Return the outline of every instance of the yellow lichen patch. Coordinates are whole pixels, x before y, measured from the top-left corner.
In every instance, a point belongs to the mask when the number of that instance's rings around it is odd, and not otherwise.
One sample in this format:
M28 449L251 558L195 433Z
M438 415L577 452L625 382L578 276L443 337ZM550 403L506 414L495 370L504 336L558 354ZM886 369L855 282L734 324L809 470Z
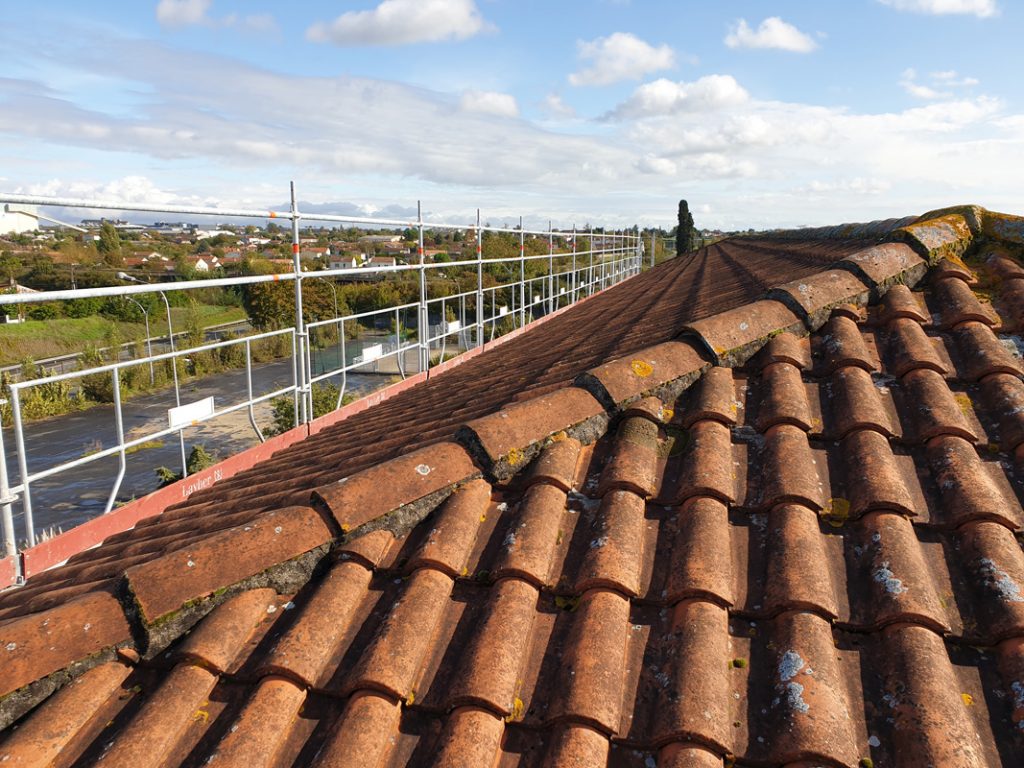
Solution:
M351 530L351 526L350 525L346 523L342 523L340 527L342 532L345 533L349 532Z
M481 523L486 521L487 517L486 513L484 513L480 515L480 521Z
M850 503L847 499L839 497L833 497L828 500L822 513L822 516L828 524L834 527L840 527L848 521L850 510Z
M973 413L973 404L969 396L965 393L955 393L954 398L958 407L963 414L964 415L970 417Z
M414 687L409 692L405 700L406 705L410 706L414 704L416 699L416 691Z
M874 768L873 760L869 757L863 757L859 762L860 768Z
M209 720L209 712L202 708L208 706L209 702L208 701L204 701L199 709L194 712L192 718L194 722L201 721L206 724Z
M522 721L525 709L524 703L518 695L514 699L512 708L510 714L505 719L506 722Z
M460 575L462 577L466 577L470 574L469 573L468 567L464 566L461 570Z
M968 693L961 693L961 698L965 706L971 706L975 703L972 695Z
M563 430L555 434L550 438L551 442L559 442L568 439L567 433Z
M649 363L643 360L636 359L631 362L630 366L633 372L638 376L645 378L649 376L653 373L653 366Z
M674 409L669 407L662 407L662 417L663 421L670 421L674 416Z
M524 453L518 449L514 448L506 455L506 461L512 466L516 466L522 463L525 459Z

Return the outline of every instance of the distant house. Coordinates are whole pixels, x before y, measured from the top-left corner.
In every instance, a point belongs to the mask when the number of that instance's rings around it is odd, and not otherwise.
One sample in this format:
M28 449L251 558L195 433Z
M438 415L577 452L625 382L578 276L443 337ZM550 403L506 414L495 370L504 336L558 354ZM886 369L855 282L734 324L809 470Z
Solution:
M202 258L198 258L194 264L192 265L194 270L198 272L209 272L211 267L209 263Z
M346 253L348 254L333 255L329 257L328 265L330 269L353 269L358 267L365 259L365 254L360 254Z
M392 256L374 256L366 262L365 266L370 267L393 267L397 265L397 259Z

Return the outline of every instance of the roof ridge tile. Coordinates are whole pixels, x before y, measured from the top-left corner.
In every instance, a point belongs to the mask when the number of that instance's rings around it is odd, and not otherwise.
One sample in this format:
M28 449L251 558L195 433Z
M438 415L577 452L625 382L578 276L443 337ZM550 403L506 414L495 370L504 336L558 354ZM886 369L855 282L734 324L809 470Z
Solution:
M587 390L574 386L568 386L551 393L508 405L501 410L459 426L456 437L494 478L500 481L506 480L518 472L543 449L548 439L563 433L585 444L591 443L606 431L609 420L602 404Z
M773 287L767 293L767 298L779 300L803 320L809 330L813 332L822 326L827 320L833 308L847 304L863 306L868 303L870 290L852 271L841 269L829 269L809 276Z
M915 253L911 247L903 243L883 243L858 251L835 263L836 268L849 270L870 287L870 300L877 300L895 285L902 284L913 287L924 277L928 270L928 263Z
M746 362L774 336L786 331L802 336L808 334L804 323L793 311L780 301L772 299L762 299L737 308L718 313L685 325L683 331L699 337L717 364L736 368Z
M645 397L655 397L668 402L673 401L698 378L710 365L703 350L689 340L681 339L656 344L586 371L576 378L575 384L588 390L610 411L615 411Z
M409 530L448 497L458 485L479 476L480 472L463 446L453 442L440 442L403 454L333 483L316 488L312 493L312 504L330 516L348 540L384 527L397 535Z

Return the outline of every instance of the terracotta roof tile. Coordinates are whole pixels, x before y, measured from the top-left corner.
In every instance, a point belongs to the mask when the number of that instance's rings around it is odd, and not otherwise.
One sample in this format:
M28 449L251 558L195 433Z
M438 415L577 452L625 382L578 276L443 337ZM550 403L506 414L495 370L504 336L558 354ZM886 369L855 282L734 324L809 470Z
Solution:
M946 524L959 525L969 521L984 519L997 520L1014 529L1019 528L1021 521L1020 505L1010 491L997 465L989 466L981 460L973 446L962 438L950 436L941 436L932 439L927 446L927 456L941 494L940 507L942 511L942 519ZM998 483L996 478L1002 476L1004 483Z
M349 629L359 604L370 583L371 573L362 564L355 562L339 562L326 575L316 591L302 608L299 617L269 651L259 665L259 674L276 674L290 676L309 687L323 687L341 650L341 644Z
M1024 383L1015 375L998 373L987 376L982 380L981 391L988 408L998 421L1000 443L1004 451L1011 452L1024 442Z
M887 669L884 686L883 702L893 720L892 735L896 755L905 755L898 764L906 764L911 754L914 761L931 765L983 766L992 763L987 760L969 710L976 697L966 693L972 704L967 704L963 687L959 684L941 638L929 629L911 625L899 624L884 631L886 649L891 656L883 661Z
M900 377L913 370L921 368L928 368L942 374L950 374L951 370L937 350L937 345L941 345L941 340L927 336L916 320L900 317L889 322L887 338L888 358L887 368L892 375Z
M417 680L451 592L453 584L451 577L432 569L422 569L414 572L403 586L401 597L394 602L377 635L356 666L347 682L346 688L352 691L367 688L380 691L401 699L406 699L415 694Z
M606 736L591 727L570 723L555 729L544 765L548 768L585 768L589 766L604 765L608 760L610 744Z
M273 676L262 679L223 739L217 744L209 764L214 765L257 767L276 765L285 745L289 729L297 718L306 698L306 691L290 680Z
M975 273L959 258L948 258L943 259L929 270L929 278L934 285L947 278L955 278L967 284L972 285L978 282Z
M340 544L335 550L336 556L339 560L351 560L360 562L368 568L375 568L387 560L396 538L393 533L385 529L380 529Z
M672 612L671 631L666 646L654 718L652 740L658 742L692 740L711 745L723 752L730 752L732 747L732 711L729 669L732 657L728 629L728 615L724 608L699 600L686 600L676 605Z
M787 362L778 362L765 367L761 372L762 384L762 393L754 424L758 431L763 432L778 424L790 424L806 431L810 431L812 427L812 417L806 388L798 368Z
M1024 555L1012 532L998 523L981 522L964 526L959 533L959 548L964 560L963 565L976 599L972 606L977 612L974 623L977 629L970 633L990 644L1005 638L1024 634L1024 594L1020 593L1024 585Z
M922 303L921 294L914 294L906 285L895 285L885 294L882 300L882 305L883 316L887 322L899 318L908 318L925 324L930 321L929 315L925 310Z
M1019 332L1024 329L1024 278L1024 273L1019 277L1005 280L1000 288L998 299L1001 310L1000 314L1003 321L1003 330Z
M826 322L833 308L843 304L866 305L869 297L869 288L851 272L843 269L832 269L778 286L768 293L768 297L782 301L801 318L810 330L817 330Z
M590 391L608 408L625 405L640 398L653 395L674 397L691 384L709 365L703 353L694 345L685 341L672 341L644 349L634 354L592 369L578 378L577 383Z
M565 439L553 441L544 448L537 460L533 462L528 478L528 483L535 483L542 482L551 483L567 493L573 489L575 485L581 446L579 441L572 438L566 437Z
M555 553L565 535L563 529L567 497L565 492L556 486L540 484L529 488L520 504L519 509L502 541L493 572L495 576L516 575L527 580L538 587L549 585Z
M974 443L979 437L962 412L970 409L970 399L964 394L955 395L940 374L928 369L917 369L905 375L900 383L899 392L903 413L907 415L910 429L908 434L915 440L922 443L940 435L956 435Z
M821 374L826 375L848 366L857 366L870 373L879 369L879 361L869 351L860 330L855 322L846 316L833 315L824 328L824 333L815 337L821 341L816 350L821 356Z
M836 439L841 439L854 430L869 429L886 436L894 436L900 432L891 397L880 392L870 374L860 367L848 366L839 369L833 374L829 383L829 392L831 396L826 433Z
M811 363L810 341L808 337L801 337L789 332L783 332L772 337L750 361L748 368L763 368L774 363L786 362L802 370L810 367Z
M738 310L729 310L690 324L686 329L699 336L719 364L737 366L745 362L773 335L786 331L801 335L805 332L802 321L788 308L778 301L764 300L753 302Z
M484 480L473 480L454 493L435 514L426 538L409 562L408 568L434 567L454 578L466 575L469 557L482 522L486 519L486 513L491 501L491 486Z
M727 507L722 501L707 497L694 497L685 502L676 515L678 529L672 548L672 553L664 599L670 604L688 598L701 598L729 606L734 603L735 579L730 542L730 530Z
M324 545L332 539L331 531L312 508L293 507L265 513L248 525L235 527L200 540L194 544L128 569L125 576L143 622L153 624L189 603L205 599L217 592Z
M558 688L560 694L548 716L592 726L607 734L618 733L622 712L622 699L624 691L627 634L630 630L629 615L629 601L617 593L601 589L594 589L583 594L578 605L562 662Z
M460 673L448 693L448 701L452 706L471 705L481 706L503 717L521 718L522 702L517 703L529 641L536 612L539 594L537 588L516 578L502 578L493 586L474 638L460 663Z
M494 414L468 423L459 429L460 437L486 466L490 473L500 480L510 477L540 452L546 439L561 432L566 432L584 442L591 442L595 434L602 433L607 425L607 417L600 403L584 389L568 387L549 395L545 395L512 405Z
M184 639L173 654L177 659L188 659L217 673L223 673L231 670L240 650L258 625L277 610L277 595L273 589L263 588L245 591L214 609L210 617Z
M843 259L838 265L852 269L865 279L875 289L875 298L897 283L913 286L923 277L927 269L927 264L907 245L900 243L886 243L867 248L861 249Z
M603 495L613 489L627 489L645 498L650 498L656 495L658 490L658 478L656 474L658 455L658 426L646 418L628 417L621 420L618 427L614 449L601 475L598 495Z
M772 615L789 610L802 610L813 611L829 618L835 618L839 613L823 538L819 532L818 516L814 511L798 504L785 504L772 509L768 516L768 563L763 602L764 610Z
M769 429L764 437L764 444L760 452L760 472L758 485L757 504L758 508L769 508L777 504L790 502L804 504L817 511L824 507L823 485L815 456L810 447L806 434L800 429L788 424L780 424Z
M658 329L729 308L706 300L717 287L742 284L746 303L781 281L801 279L825 263L813 244L763 240L704 250L660 292L614 289L572 311L625 334L612 345L602 325L567 325L574 354L514 344L452 370L460 392L431 385L322 431L231 481L222 497L210 492L35 581L23 602L0 599L0 618L67 594L82 574L120 590L124 562L153 563L263 521L262 500L305 504L312 487L387 461L412 442L393 419L418 425L424 440L448 440L458 423L501 412L530 416L530 435L516 416L509 444L533 441L504 482L453 478L407 524L338 542L321 518L308 518L324 542L297 558L294 575L277 573L288 554L268 553L272 568L179 602L180 615L147 629L132 615L135 636L169 652L143 661L126 649L108 681L102 648L85 712L56 704L85 694L82 684L66 686L1 739L0 751L46 728L63 762L130 764L192 765L207 762L295 765L677 765L918 765L1013 765L1024 762L1024 613L1018 472L1006 451L1018 447L1020 374L995 371L974 382L960 329L978 324L1000 348L1008 340L970 319L947 331L935 279L916 294L897 284L867 313L842 305L810 340L783 332L757 339L744 369L709 368L691 389L604 413L579 440L560 435L558 403L574 375L669 340ZM54 675L14 717L83 668L73 665ZM392 490L385 479L365 492L368 505ZM394 495L399 506L424 497L417 485ZM809 268L778 279L779 258ZM970 253L980 286L999 286ZM955 263L938 282L964 282ZM849 257L861 244L830 252Z
M380 765L394 744L394 735L398 729L401 708L398 701L371 691L361 691L352 695L348 702L336 728L317 757L320 765L331 768L362 768L368 765Z
M732 368L716 366L707 370L701 378L687 394L685 407L679 410L676 415L684 427L689 427L700 420L716 420L731 427L741 421L743 404L737 396L736 387Z
M965 218L958 214L950 214L941 217L924 220L900 228L897 232L920 255L933 265L947 257L960 258L971 245L973 238L971 230Z
M593 588L602 587L616 590L631 597L636 597L645 591L642 586L645 509L643 498L629 491L617 490L605 494L600 508L588 533L590 537L583 563L577 578L575 590L579 594Z
M921 548L910 521L898 514L885 512L868 515L856 528L856 543L848 552L851 586L856 588L860 599L852 601L850 621L859 627L875 629L897 622L912 622L929 626L940 632L950 631L949 622Z
M149 694L134 717L120 729L104 741L103 764L123 768L139 766L144 757L150 765L161 765L171 761L179 751L179 745L189 739L189 731L197 728L202 720L209 717L207 706L217 680L216 674L202 667L186 662L170 671L156 690Z
M107 662L94 667L62 688L41 706L34 717L12 732L0 747L0 761L6 766L22 768L70 763L107 723L109 712L108 702L113 697L124 694L122 685L132 669L121 662Z
M414 451L329 485L317 488L313 493L314 503L327 509L345 533L393 525L400 529L418 521L451 491L455 485L479 474L466 451L456 443L447 442Z
M844 461L844 483L848 497L850 517L857 518L868 512L883 509L911 516L917 515L915 502L905 480L906 473L897 461L887 438L874 430L857 430L847 435L842 441L841 454Z
M1024 278L1024 267L1017 261L1006 254L998 251L992 251L985 260L986 267L997 277L1003 280L1012 280L1020 278Z
M1020 376L1022 372L1021 365L1000 341L989 327L976 321L965 321L952 331L962 362L962 377L968 381L976 381L995 373L1007 373Z
M735 474L730 428L717 421L705 420L694 423L688 431L676 488L672 498L674 503L681 503L692 496L703 495L711 496L727 502L733 502L737 499Z
M991 327L997 324L998 318L990 308L986 309L977 298L971 289L963 280L956 278L947 278L936 282L931 298L932 304L937 308L940 321L939 327L943 329L951 329L966 321L976 321Z
M500 748L505 725L502 719L487 711L471 707L460 707L449 715L445 728L440 737L439 748L432 764L440 768L464 768L493 765Z
M53 608L0 624L0 656L3 660L4 673L0 682L0 714L9 694L73 664L84 661L107 649L130 642L132 636L119 601L111 593L100 591L85 594Z

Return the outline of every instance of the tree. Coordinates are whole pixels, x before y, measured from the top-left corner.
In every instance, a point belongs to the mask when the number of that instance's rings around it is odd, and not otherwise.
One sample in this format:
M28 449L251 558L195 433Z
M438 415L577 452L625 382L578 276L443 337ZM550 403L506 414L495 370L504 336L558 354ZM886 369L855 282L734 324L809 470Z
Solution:
M14 281L18 272L21 268L21 262L12 251L4 251L0 253L0 274L10 282Z
M113 224L105 221L102 225L100 230L99 241L97 241L97 250L102 256L104 261L111 266L119 266L123 264L122 248L121 243L120 236Z
M694 231L694 224L692 216L689 211L687 200L680 200L678 210L678 222L676 234L676 247L677 255L682 255L691 251Z

